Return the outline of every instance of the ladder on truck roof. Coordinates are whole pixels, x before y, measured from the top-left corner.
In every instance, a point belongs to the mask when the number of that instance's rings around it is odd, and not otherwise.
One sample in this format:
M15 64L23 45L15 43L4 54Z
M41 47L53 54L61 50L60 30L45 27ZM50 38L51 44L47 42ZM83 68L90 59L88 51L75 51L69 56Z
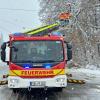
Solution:
M22 33L24 33L24 35L28 36L26 35L31 36L42 36L47 35L52 32L59 29L59 26L67 26L68 23L69 23L68 19L69 20L71 16L71 14L67 12L62 12L64 13L60 13L58 17L60 23L57 23L49 25L43 26L39 28L30 30ZM63 18L63 19L62 20L62 18ZM67 23L67 24L66 24L66 23Z
M55 23L55 24L48 25L35 29L25 32L24 33L31 36L41 36L48 35L48 33L49 33L58 29L59 29L59 23Z

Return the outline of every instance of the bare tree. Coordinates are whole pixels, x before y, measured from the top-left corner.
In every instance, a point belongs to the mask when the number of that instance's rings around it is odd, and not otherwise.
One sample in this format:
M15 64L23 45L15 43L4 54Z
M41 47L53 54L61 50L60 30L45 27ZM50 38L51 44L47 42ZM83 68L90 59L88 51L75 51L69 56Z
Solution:
M100 37L97 39L99 31L100 31L100 17L99 19L100 13L100 1L98 0L40 0L40 4L41 8L40 13L39 13L41 21L45 24L49 24L54 23L58 20L58 14L62 12L66 12L70 11L70 12L72 15L69 26L66 27L61 30L58 31L61 31L64 35L65 33L66 40L71 42L73 46L73 60L78 63L82 65L91 64L99 64L100 56L98 56L98 49Z

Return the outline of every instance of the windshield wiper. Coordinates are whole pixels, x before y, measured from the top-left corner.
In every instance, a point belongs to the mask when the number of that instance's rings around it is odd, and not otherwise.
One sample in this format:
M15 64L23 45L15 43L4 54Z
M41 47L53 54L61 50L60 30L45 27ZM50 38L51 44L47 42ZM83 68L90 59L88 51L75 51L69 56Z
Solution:
M10 47L13 48L15 52L18 52L18 48L14 46Z
M14 63L51 63L56 62L60 62L62 61L50 60L39 60L35 61L27 60L28 61L22 60L18 60L20 61L11 61Z
M40 60L38 61L34 61L32 62L39 63L50 63L55 62L59 62L61 61L49 60Z

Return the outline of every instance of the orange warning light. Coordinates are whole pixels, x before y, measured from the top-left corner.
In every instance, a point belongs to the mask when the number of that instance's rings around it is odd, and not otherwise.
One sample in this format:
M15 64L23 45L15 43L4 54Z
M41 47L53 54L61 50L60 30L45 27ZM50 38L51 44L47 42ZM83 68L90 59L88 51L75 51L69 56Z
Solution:
M62 13L58 15L58 18L61 20L65 20L70 18L71 16L72 15L68 12L64 13Z

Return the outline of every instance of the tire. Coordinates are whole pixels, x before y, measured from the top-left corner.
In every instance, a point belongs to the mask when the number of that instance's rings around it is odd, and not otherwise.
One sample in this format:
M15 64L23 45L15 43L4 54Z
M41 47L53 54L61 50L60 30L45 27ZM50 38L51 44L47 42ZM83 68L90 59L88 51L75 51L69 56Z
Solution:
M63 90L63 88L61 87L57 88L54 90L57 92L62 92Z
M19 90L15 88L11 89L13 90L13 93L17 93Z

